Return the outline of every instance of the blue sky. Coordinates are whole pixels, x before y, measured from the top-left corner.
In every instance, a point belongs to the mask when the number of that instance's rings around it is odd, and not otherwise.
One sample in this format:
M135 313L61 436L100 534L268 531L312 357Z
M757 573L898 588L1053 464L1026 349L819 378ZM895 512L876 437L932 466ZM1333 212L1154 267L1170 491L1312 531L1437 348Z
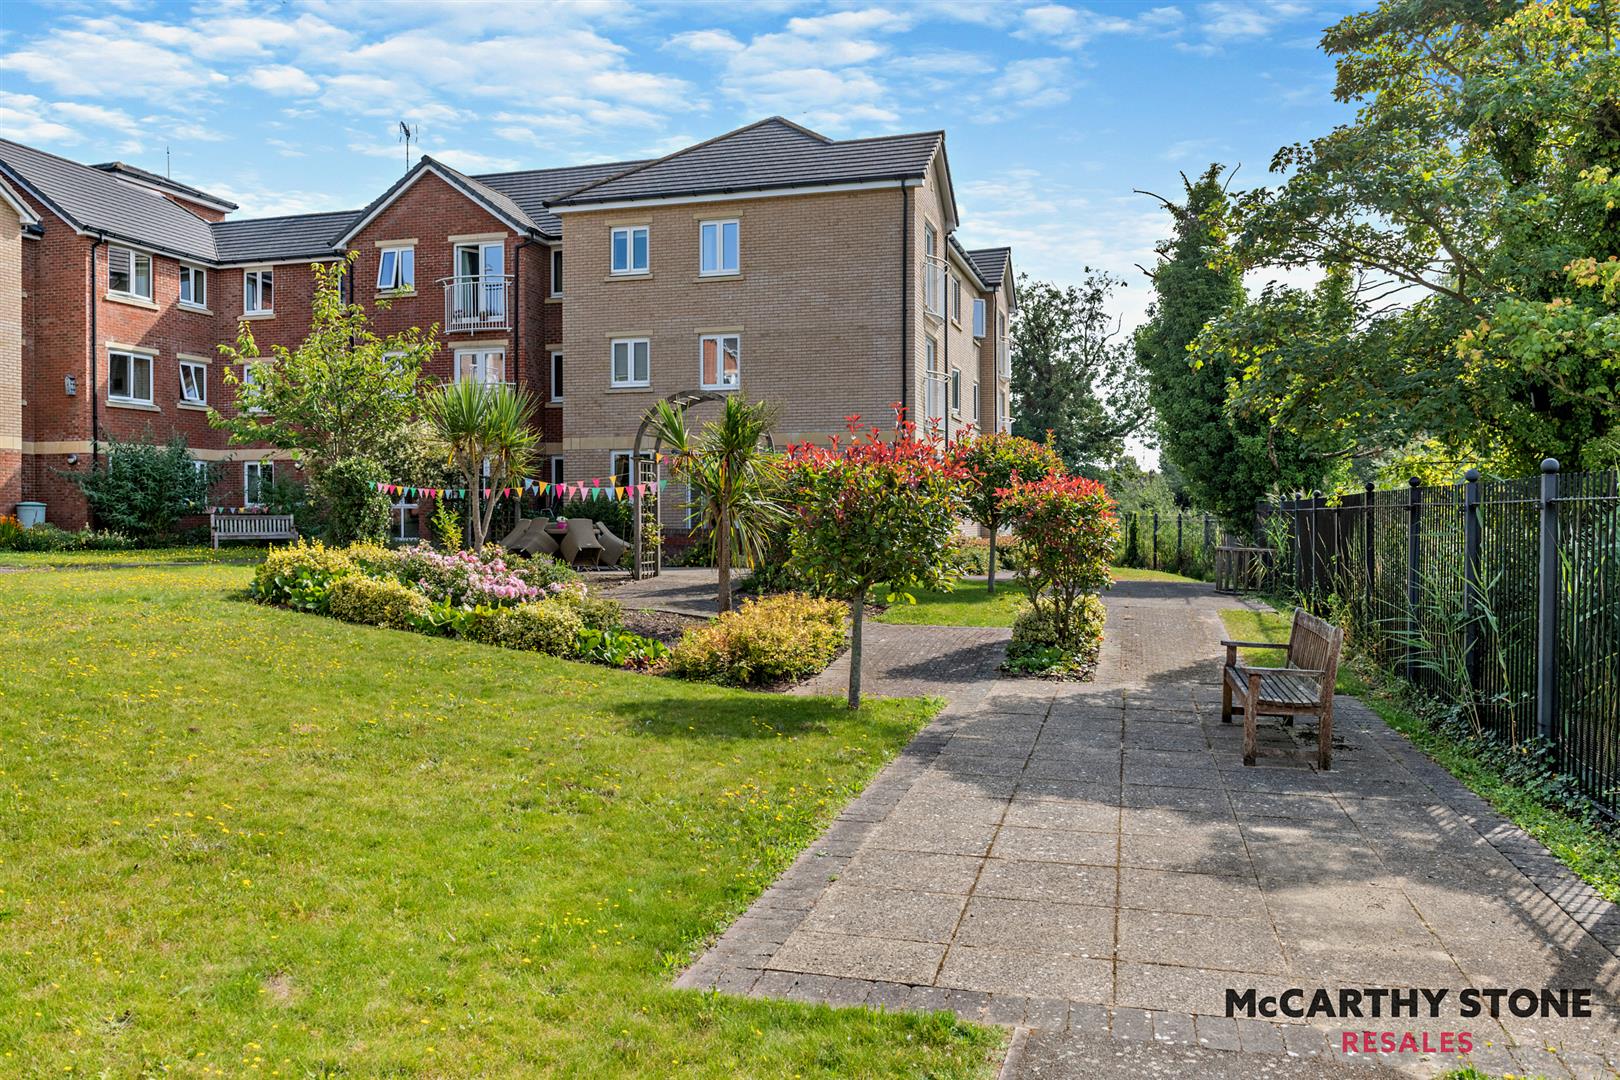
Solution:
M550 4L289 2L180 4L127 1L0 5L0 134L81 160L119 159L162 172L169 147L174 177L238 201L245 215L361 207L401 173L398 120L420 126L420 148L472 173L659 154L775 113L839 138L944 127L968 246L1012 244L1018 269L1060 283L1078 280L1085 265L1106 267L1132 281L1117 307L1127 326L1138 319L1147 295L1140 272L1167 220L1135 187L1175 195L1178 170L1197 171L1211 160L1242 164L1241 180L1260 182L1276 147L1320 133L1349 114L1331 99L1332 64L1315 47L1321 31L1351 7L1310 0L1113 4L938 2L923 4L821 4L766 0L746 4L589 2Z

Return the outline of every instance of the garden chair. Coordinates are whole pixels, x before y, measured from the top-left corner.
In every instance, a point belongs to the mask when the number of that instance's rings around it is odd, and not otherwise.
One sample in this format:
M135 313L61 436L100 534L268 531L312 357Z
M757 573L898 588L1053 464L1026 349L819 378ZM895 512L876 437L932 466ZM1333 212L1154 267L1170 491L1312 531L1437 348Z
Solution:
M583 518L571 518L568 522L566 532L561 544L561 553L565 561L574 566L594 566L598 564L603 548L596 535L595 524L592 520Z
M519 519L512 530L500 541L500 546L509 551L520 551L525 541L535 529L542 527L543 523L538 519Z
M631 546L613 533L604 522L598 521L595 528L597 540L603 546L598 565L609 567L617 567L624 554Z

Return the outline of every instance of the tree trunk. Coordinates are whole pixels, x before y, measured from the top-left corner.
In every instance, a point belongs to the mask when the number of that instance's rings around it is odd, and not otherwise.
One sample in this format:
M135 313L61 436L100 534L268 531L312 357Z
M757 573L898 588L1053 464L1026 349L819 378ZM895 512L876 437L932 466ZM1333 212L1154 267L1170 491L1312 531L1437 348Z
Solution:
M850 672L848 690L848 707L855 710L860 707L862 651L862 632L865 596L867 591L864 585L856 594L851 603L851 631Z
M727 515L723 513L717 516L715 537L716 563L718 578L717 609L720 613L729 612L731 608L731 584L730 580L731 560L729 521Z
M987 595L994 595L996 584L997 556L997 539L998 529L994 522L990 528L987 591Z
M476 471L469 474L468 501L468 526L474 551L481 554L484 542L484 537L481 518L479 512L479 489L476 485L481 478Z

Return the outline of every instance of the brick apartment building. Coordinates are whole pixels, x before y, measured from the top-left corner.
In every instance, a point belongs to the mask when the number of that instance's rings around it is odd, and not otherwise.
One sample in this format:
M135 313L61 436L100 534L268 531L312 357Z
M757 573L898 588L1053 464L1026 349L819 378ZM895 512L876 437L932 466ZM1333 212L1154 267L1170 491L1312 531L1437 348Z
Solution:
M535 394L548 457L544 480L629 477L635 429L654 400L686 390L735 393L779 403L778 444L841 432L850 413L885 422L897 400L953 437L967 426L1004 429L1009 421L1008 321L1017 304L1008 248L968 251L956 242L957 210L941 131L839 142L773 117L655 160L468 176L426 156L363 210L232 221L234 203L121 162L87 166L0 138L0 513L27 499L46 503L48 519L67 528L86 522L86 504L62 472L85 468L110 438L162 441L181 432L197 459L222 465L215 503L251 505L263 480L291 463L278 449L230 447L205 414L233 409L218 350L247 320L261 348L296 345L308 333L313 264L358 255L348 286L357 302L390 301L373 319L380 332L438 324L440 346L427 375L513 382ZM399 529L413 532L413 508L400 507Z

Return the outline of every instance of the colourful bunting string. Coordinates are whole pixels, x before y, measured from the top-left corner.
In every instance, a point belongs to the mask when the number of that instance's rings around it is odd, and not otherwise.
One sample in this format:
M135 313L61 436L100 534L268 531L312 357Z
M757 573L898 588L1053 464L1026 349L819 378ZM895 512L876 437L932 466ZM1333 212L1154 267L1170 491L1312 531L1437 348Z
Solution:
M644 497L664 489L667 481L661 478L656 481L643 481L629 485L621 485L610 481L605 484L599 476L587 481L564 483L541 481L529 478L516 478L515 483L497 490L482 488L482 497L487 499L494 495L508 498L526 493L543 496L549 492L564 498L622 500ZM381 482L374 482L371 486L378 492L410 499L430 498L466 499L466 488L440 488ZM209 512L226 513L256 512L239 508L211 508Z

